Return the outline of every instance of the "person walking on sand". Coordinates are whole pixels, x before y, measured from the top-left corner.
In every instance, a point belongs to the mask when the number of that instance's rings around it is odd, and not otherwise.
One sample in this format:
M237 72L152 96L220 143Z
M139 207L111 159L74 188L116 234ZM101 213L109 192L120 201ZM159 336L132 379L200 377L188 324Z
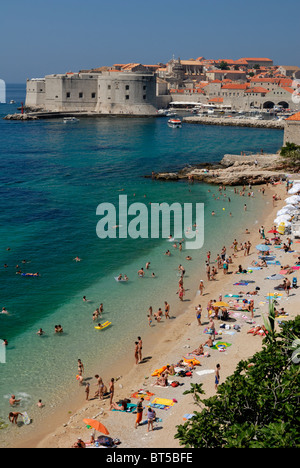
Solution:
M169 313L170 311L170 306L167 301L164 302L165 306L165 317L166 319L170 319Z
M86 401L89 401L90 385L91 384L87 383L85 389L86 397Z
M206 262L206 270L207 280L210 281L211 279L211 271L209 263Z
M203 280L200 280L199 289L201 297L202 295L203 297L203 292L205 288L204 285Z
M202 325L201 320L202 308L200 304L199 303L198 307L195 307L196 312L196 316L198 324L199 325L201 326Z
M138 340L138 348L139 362L143 361L142 360L142 349L143 345L141 337L139 335Z
M114 378L112 378L109 385L110 395L110 405L112 404L114 393Z
M217 391L220 380L220 364L218 364L216 365L215 376L215 390Z
M136 363L136 366L139 362L139 344L136 340L135 345L135 350L134 355Z
M156 418L156 414L154 410L149 405L147 413L148 424L147 431L148 433L150 429L150 426L153 432L153 422L154 422Z

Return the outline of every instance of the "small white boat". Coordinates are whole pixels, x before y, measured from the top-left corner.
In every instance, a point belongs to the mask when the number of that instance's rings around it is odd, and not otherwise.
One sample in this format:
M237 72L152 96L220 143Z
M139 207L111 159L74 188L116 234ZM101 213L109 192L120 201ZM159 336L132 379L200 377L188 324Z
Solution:
M171 128L181 128L182 124L181 120L178 118L172 118L168 120L168 126Z
M11 99L10 104L15 104L16 103L13 99L12 101Z
M79 119L78 119L74 117L67 117L63 119L63 123L74 123L79 122Z

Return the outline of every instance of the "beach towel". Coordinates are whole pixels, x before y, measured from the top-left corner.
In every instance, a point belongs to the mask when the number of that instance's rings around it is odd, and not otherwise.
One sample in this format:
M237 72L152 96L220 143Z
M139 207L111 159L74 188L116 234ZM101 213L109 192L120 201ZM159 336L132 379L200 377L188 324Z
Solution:
M188 414L184 414L183 419L185 421L190 419L194 417L196 415L192 414L186 413Z
M213 369L210 369L206 370L196 371L196 374L200 376L205 375L211 374L215 372Z
M156 404L166 406L172 406L174 405L174 401L170 399L168 399L157 397L150 403L152 404Z
M153 408L165 410L169 410L174 404L174 401L169 399L157 398L153 400L149 405L150 406Z
M31 422L31 420L28 415L27 412L23 412L22 415L22 417L24 425L29 425Z
M228 297L236 298L240 298L243 296L241 295L228 294L223 297L230 298Z
M143 391L139 390L139 391L132 394L131 397L131 398L135 398L138 399L143 397L145 401L146 399L147 401L151 399L151 395L152 396L155 394L147 391Z
M212 348L212 349L216 349L219 350L223 348L223 349L227 349L226 348L231 346L231 343L221 342L217 342Z

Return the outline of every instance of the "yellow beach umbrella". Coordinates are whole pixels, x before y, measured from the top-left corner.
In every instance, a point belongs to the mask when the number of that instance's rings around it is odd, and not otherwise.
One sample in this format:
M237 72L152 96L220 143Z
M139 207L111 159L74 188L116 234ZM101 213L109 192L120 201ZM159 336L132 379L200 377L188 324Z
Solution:
M229 304L225 302L221 301L219 302L217 302L213 304L213 306L222 307L229 307Z

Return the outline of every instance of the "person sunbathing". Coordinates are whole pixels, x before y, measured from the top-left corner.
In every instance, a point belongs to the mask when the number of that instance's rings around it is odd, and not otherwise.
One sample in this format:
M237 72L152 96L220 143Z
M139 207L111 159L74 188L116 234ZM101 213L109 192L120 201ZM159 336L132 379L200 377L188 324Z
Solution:
M261 335L267 332L267 329L263 325L261 326L257 326L251 329L246 333L249 334L253 334L253 336L257 336L255 335L259 334Z
M204 346L214 347L213 346L213 341L211 335L206 342L205 341Z
M127 409L128 403L130 403L130 400L128 399L124 399L123 401L122 399L121 405L120 405L116 403L112 403L110 406L110 410L114 409L120 411L126 411Z
M158 378L154 384L154 385L158 385L163 387L167 387L168 386L168 382L167 373L162 373L162 375Z
M193 354L198 356L201 355L203 355L204 354L203 345L204 344L200 344L198 348L197 348L189 354Z

